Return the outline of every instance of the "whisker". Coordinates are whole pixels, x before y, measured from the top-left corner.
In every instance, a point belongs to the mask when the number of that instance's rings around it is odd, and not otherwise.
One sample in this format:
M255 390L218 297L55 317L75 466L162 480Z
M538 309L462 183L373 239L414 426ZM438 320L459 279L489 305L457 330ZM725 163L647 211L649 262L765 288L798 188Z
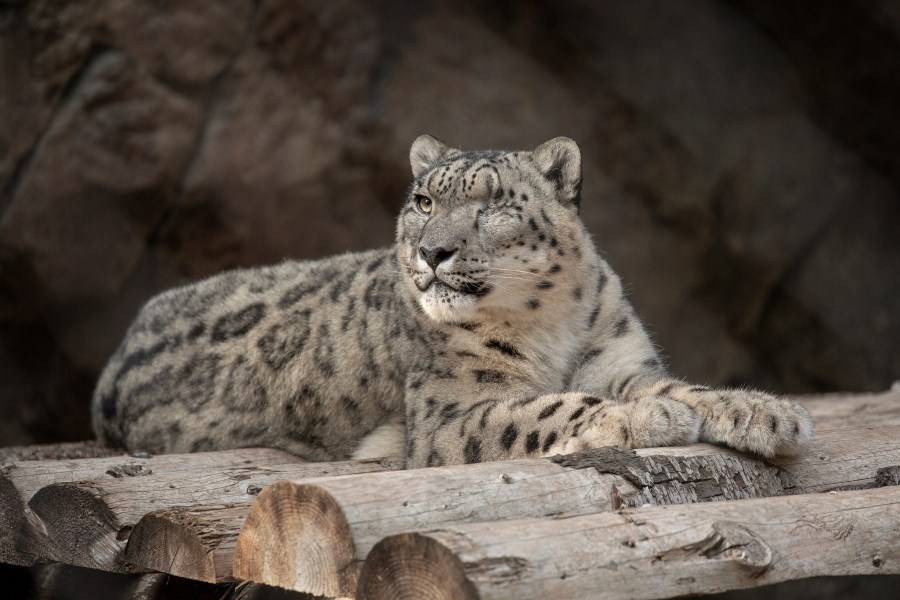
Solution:
M499 277L516 277L520 278L524 280L533 281L537 281L544 278L541 277L531 276L527 274L513 273L492 273L488 276Z
M528 271L520 269L513 269L501 267L490 267L490 270L502 271L513 272L523 273L536 274L529 271Z
M526 283L534 283L534 280L517 277L509 276L495 275L488 279L497 280L514 281L518 281Z
M518 274L526 276L530 278L541 278L544 276L540 273L532 273L529 271L516 270L508 269L491 269L491 273L514 274Z

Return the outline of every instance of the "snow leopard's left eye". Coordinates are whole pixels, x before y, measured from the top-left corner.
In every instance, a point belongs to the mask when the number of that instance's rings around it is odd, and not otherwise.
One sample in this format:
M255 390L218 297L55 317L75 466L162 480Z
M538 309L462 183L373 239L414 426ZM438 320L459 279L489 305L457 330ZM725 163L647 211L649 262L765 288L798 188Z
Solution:
M418 194L414 196L415 204L418 210L424 214L428 214L432 211L433 207L433 201L426 196Z

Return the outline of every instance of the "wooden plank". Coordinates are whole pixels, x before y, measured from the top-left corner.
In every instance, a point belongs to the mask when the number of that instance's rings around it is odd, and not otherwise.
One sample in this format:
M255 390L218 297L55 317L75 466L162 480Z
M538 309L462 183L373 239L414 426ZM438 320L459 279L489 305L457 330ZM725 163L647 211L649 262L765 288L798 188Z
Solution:
M402 468L402 462L395 458L321 463L295 463L265 466L248 466L216 469L195 465L192 470L169 474L53 484L42 488L29 500L26 512L27 523L20 550L35 557L80 566L116 572L130 572L134 569L123 560L126 544L134 526L144 515L155 510L208 503L248 502L265 486L282 479L300 479L317 476L397 469Z
M597 449L549 459L519 460L293 482L280 482L264 490L252 505L234 550L235 577L321 595L353 595L361 563L375 543L386 536L412 530L458 523L556 515L574 515L648 504L676 504L783 495L875 484L878 468L900 464L900 426L821 433L805 456L772 464L728 450L707 445L637 450Z
M387 537L374 547L362 570L356 598L370 600L413 598L424 600L482 598L521 600L553 598L658 598L732 590L821 575L900 574L900 487L876 489L698 504L632 508L567 518L465 524Z
M262 448L250 448L230 451L152 456L144 452L95 458L47 460L18 460L5 463L0 470L0 562L27 566L33 564L33 557L16 550L26 525L25 511L28 502L41 487L61 483L89 480L106 480L129 479L181 473L188 471L237 467L253 464L275 464L304 461L284 451ZM14 454L27 456L46 455L45 447L26 447L32 451Z

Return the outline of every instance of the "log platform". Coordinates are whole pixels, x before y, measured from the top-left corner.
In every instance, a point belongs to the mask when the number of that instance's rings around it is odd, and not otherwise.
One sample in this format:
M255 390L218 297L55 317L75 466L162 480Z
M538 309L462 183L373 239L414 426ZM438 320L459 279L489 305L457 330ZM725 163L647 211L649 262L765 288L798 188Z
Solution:
M800 457L767 461L711 445L633 450L601 448L564 456L403 471L400 458L310 464L278 450L256 449L177 455L128 454L91 443L0 449L0 563L32 567L38 598L53 597L52 589L108 587L110 598L162 598L181 585L190 597L307 598L312 596L374 598L548 598L588 597L659 598L745 588L821 575L900 574L900 385L885 393L801 397L817 424L816 438Z

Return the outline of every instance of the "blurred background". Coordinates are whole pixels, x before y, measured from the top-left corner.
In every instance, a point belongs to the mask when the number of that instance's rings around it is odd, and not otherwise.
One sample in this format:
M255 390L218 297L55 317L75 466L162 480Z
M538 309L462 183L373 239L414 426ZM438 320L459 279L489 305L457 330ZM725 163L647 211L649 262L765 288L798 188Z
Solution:
M900 3L890 0L829 2L736 0L522 1L180 0L176 2L134 0L0 1L0 446L90 438L88 403L96 376L142 303L157 292L225 269L390 245L395 214L410 179L407 148L424 131L459 147L527 149L560 134L578 140L584 156L584 217L599 246L629 286L631 296L676 373L706 384L749 384L787 393L885 389L900 376Z

